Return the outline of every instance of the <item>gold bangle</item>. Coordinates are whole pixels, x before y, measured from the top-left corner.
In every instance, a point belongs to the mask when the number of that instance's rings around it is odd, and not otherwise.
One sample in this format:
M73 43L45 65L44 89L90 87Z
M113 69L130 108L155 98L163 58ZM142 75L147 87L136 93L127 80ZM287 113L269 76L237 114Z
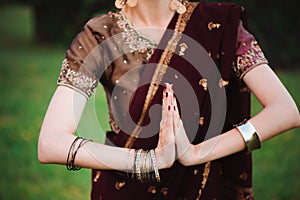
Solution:
M250 152L256 149L260 149L261 145L261 143L259 137L255 128L250 121L246 121L244 124L235 126L242 136L246 144L248 152Z

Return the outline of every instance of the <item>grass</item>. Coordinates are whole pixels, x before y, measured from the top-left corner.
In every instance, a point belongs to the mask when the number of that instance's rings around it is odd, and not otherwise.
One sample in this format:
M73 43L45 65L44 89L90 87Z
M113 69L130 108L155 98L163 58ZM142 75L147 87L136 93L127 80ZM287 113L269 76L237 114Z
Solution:
M254 164L254 190L258 200L262 199L283 200L287 199L292 200L300 199L300 195L299 191L300 187L299 176L300 178L300 150L298 146L300 142L300 136L299 138L300 129L297 128L280 135L277 137L263 144L261 151L254 152L253 156ZM293 71L287 72L283 71L279 71L278 74L280 78L293 97L299 109L300 101L300 93L299 89L300 81L299 79L300 75L300 71ZM255 114L262 108L254 97L252 98L252 113ZM277 118L281 117L279 112Z
M56 86L56 81L59 71L59 67L64 56L64 48L44 46L37 46L32 44L32 17L30 7L11 6L0 8L0 26L5 28L0 33L0 70L0 133L1 137L0 144L0 170L2 174L0 180L0 199L6 200L15 199L43 199L48 200L67 199L88 199L90 190L90 170L83 169L79 172L68 172L64 166L52 165L41 165L37 160L37 142L39 130L48 104ZM256 199L300 199L299 191L300 183L298 179L300 175L300 153L299 146L300 138L297 134L300 129L295 129L263 144L262 150L254 153L254 188ZM79 133L87 132L92 133L91 137L98 141L103 141L103 133L99 128L107 129L107 110L103 90L99 89L96 94L96 109L93 100L89 102L79 129ZM278 74L294 97L298 105L300 105L299 80L300 71L288 72L282 71ZM260 107L257 101L253 98L253 113L257 113ZM90 110L97 110L96 115L89 115ZM98 121L105 122L99 125ZM9 23L4 19L10 19Z

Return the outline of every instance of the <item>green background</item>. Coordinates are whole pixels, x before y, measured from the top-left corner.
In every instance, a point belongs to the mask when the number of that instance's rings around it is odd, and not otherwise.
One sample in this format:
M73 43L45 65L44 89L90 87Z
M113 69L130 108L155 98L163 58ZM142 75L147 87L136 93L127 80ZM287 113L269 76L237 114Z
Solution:
M90 170L84 169L78 172L68 172L64 166L40 164L37 159L37 143L39 131L47 106L56 87L56 83L66 46L44 44L38 43L34 40L34 27L32 10L30 6L11 5L0 7L0 92L0 157L1 161L0 168L0 199L6 200L15 199L43 199L47 200L68 199L84 200L89 198L91 184L90 179ZM260 151L254 152L254 192L258 200L270 199L274 200L281 199L300 199L300 178L300 152L299 145L300 139L299 135L300 129L298 128L283 134L265 143ZM276 71L278 75L293 96L298 106L300 105L300 95L299 86L300 71L299 62L294 64L292 71L283 70L285 66ZM104 94L100 86L96 93L95 102L89 102L87 110L96 108L98 121L102 122L101 127L107 128L107 112ZM89 115L85 114L79 128L90 128L97 140L103 140L103 132L86 125L91 119ZM254 98L252 109L253 114L257 113L261 108Z

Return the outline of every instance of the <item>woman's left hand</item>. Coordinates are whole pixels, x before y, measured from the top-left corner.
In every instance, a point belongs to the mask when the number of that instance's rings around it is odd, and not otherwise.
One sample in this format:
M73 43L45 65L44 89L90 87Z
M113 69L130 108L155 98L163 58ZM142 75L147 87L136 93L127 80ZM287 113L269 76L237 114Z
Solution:
M185 166L189 166L189 163L192 163L193 159L197 159L195 157L195 152L194 147L195 146L190 143L188 138L182 121L180 117L179 111L177 103L175 96L173 101L175 106L174 109L173 123L175 138L176 148L178 159L181 164Z

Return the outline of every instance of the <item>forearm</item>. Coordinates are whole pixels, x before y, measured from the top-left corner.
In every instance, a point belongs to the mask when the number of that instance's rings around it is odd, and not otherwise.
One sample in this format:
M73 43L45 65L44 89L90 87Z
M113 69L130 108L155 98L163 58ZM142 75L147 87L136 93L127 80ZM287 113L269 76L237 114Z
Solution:
M43 124L41 128L38 146L38 154L39 160L43 163L47 163L66 164L69 151L72 144L76 137L74 134L83 112L86 100L82 95L66 87L58 87L52 99L46 114ZM75 165L83 167L102 169L116 169L123 170L132 168L134 152L124 149L89 142L79 149L75 159Z
M83 146L79 149L75 159L75 166L78 166L86 168L103 169L129 170L132 170L134 159L134 151L126 148L121 148L108 146L103 144L99 144L94 142L88 142ZM39 152L43 157L39 160L43 163L62 164L66 164L67 158L71 145L76 137L72 135L62 135L59 139L49 138L40 143ZM76 150L79 141L75 147Z
M194 146L192 151L190 151L190 155L195 154L197 158L186 160L188 161L187 165L194 165L203 163L221 158L238 152L246 149L246 145L244 140L242 136L239 131L235 127L233 129L225 133ZM261 142L264 142L277 135L287 130L295 127L298 125L294 118L298 119L300 118L290 112L291 110L284 109L279 104L264 108L259 114L250 119L250 121L256 129ZM278 115L275 114L280 112L280 117L273 117Z

